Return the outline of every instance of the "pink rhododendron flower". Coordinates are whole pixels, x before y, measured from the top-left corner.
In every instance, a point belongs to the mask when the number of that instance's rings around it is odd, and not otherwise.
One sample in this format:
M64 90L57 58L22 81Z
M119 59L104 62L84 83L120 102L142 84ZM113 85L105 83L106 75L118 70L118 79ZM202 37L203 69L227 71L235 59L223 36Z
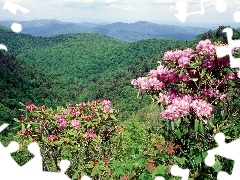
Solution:
M166 110L164 110L161 114L163 118L171 120L176 120L181 117L184 117L188 115L190 111L190 104L192 100L191 96L187 95L186 95L181 98L179 97L173 99L171 104L167 106Z
M88 115L90 116L84 116L83 119L87 121L90 121L94 119L94 116L92 115Z
M107 100L103 100L102 103L103 106L111 106L111 101Z
M231 72L233 73L229 73L225 74L225 78L231 80L235 80L236 78L236 77L235 73Z
M180 77L183 82L185 83L189 83L190 82L189 77L190 79L189 74L190 73L183 73Z
M62 130L67 126L67 120L62 120L62 121L58 123L58 127L61 131Z
M84 135L84 138L89 139L90 139L94 138L95 134L94 136L94 130L93 129L89 129Z
M76 129L78 129L81 125L81 123L77 120L72 120L71 124L73 128L74 127Z
M185 67L189 65L190 63L190 59L188 57L182 56L182 57L178 59L179 68L180 67Z
M43 106L40 106L39 109L40 110L42 111L46 108L44 104Z
M55 135L49 135L48 138L48 140L53 142L53 141L57 140L57 136Z
M195 112L197 116L202 117L210 118L212 114L212 109L213 111L212 105L205 101L201 99L197 99L191 102L191 106Z
M203 54L204 51L207 55L211 56L215 55L216 51L215 52L215 47L209 39L205 39L207 40L203 40L198 43L196 47L196 50L200 51L199 52L199 54Z
M32 105L27 105L26 108L26 110L31 112L32 111L37 108L34 104L30 104Z
M212 60L209 60L205 61L202 65L202 67L207 67L205 68L211 69L215 67L215 62Z

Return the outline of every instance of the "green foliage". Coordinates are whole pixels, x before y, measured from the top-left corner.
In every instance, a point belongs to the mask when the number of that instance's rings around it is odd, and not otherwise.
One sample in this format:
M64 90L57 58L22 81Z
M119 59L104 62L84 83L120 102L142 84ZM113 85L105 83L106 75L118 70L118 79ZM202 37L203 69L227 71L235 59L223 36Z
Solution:
M105 173L109 171L108 162L112 157L111 151L112 145L112 139L116 133L116 112L112 111L109 101L95 101L90 103L81 103L74 106L69 104L66 108L58 107L54 110L43 106L37 107L32 104L23 107L22 112L24 115L19 118L13 119L17 122L19 133L15 136L15 140L20 143L20 152L24 152L28 144L34 141L38 143L41 149L41 153L43 157L43 167L45 171L58 171L58 163L63 159L67 159L71 161L71 167L67 174L74 179L78 179L78 176L89 174L95 179L101 178ZM23 161L20 159L16 159L18 160Z
M212 169L203 165L203 160L206 156L206 151L216 145L212 137L206 135L207 131L213 135L219 132L224 132L227 136L227 141L231 141L239 137L239 111L240 107L239 90L230 84L227 100L219 104L219 108L214 113L214 118L208 120L208 127L203 126L202 121L195 121L192 125L194 133L189 134L185 125L189 124L183 120L181 122L177 121L167 124L160 116L162 108L155 104L151 105L151 98L145 95L137 97L138 91L133 89L130 85L130 80L137 77L145 76L162 57L163 52L168 50L181 49L195 45L197 41L182 41L155 39L129 43L124 42L96 34L71 34L45 38L13 33L1 28L0 35L2 42L7 45L10 53L0 53L0 99L1 123L6 122L12 123L11 130L7 131L1 135L5 145L14 138L19 129L26 131L25 125L29 124L36 129L40 127L40 123L25 122L24 126L18 121L14 123L12 121L13 117L20 118L22 114L27 120L26 111L17 111L20 107L17 102L34 102L39 106L45 104L48 108L42 118L50 123L52 128L44 131L44 136L39 139L43 151L48 150L54 153L58 162L62 158L67 158L74 162L68 173L75 178L84 174L93 175L97 180L100 175L102 179L152 179L159 174L168 179L173 179L169 172L170 167L176 163L182 168L191 168L191 178L198 179L213 179L219 170L231 171L232 162L226 161L223 157L218 157L218 163ZM64 108L59 108L69 102L74 103L85 101L91 101L97 99L110 99L113 103L115 108L121 110L115 125L94 122L85 122L80 131L77 132L70 128L60 135L60 140L51 143L47 138L50 133L57 129L54 119L54 114L63 112ZM87 157L82 138L88 127L95 125L101 129L117 125L116 132L110 141L102 141L102 137L94 139L88 146L96 158L88 161L83 160L84 156ZM19 163L24 164L32 157L24 147L21 152L14 153L14 157ZM56 161L51 159L49 154L44 154L45 169L57 171ZM219 33L222 27L219 28L210 38L224 41L224 37ZM40 111L27 112L27 116L34 118L41 117ZM35 136L22 137L26 141L19 142L25 147ZM109 118L115 121L115 117L100 113L99 119ZM107 167L104 158L106 150L108 157ZM72 155L77 155L83 159L75 159ZM63 153L58 157L59 147ZM65 140L69 141L68 145L63 145ZM79 142L73 140L77 135ZM234 54L239 57L239 50ZM239 37L235 29L235 37ZM206 38L201 34L199 38Z

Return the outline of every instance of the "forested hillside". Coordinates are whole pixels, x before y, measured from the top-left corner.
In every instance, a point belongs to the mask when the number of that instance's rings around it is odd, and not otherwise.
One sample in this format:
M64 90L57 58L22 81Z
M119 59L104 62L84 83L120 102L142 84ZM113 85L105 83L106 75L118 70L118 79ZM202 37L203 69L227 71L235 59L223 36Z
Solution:
M134 112L144 107L151 100L146 96L144 101L136 99L137 91L132 89L130 82L133 78L146 75L149 70L154 67L165 51L175 49L181 49L195 45L197 41L183 41L156 39L148 40L144 40L132 43L123 42L109 37L97 34L74 34L62 35L51 37L35 37L28 35L20 34L16 34L1 26L0 33L1 43L5 44L8 48L8 54L1 54L1 77L1 108L6 112L8 112L18 107L18 102L32 101L38 105L45 104L49 106L64 105L67 103L75 103L85 101L90 101L96 99L110 99L121 112L121 116L126 118ZM198 40L206 38L215 39L226 41L226 37L222 38L221 32L222 27L215 31L210 31L198 36ZM3 113L3 120L9 119L11 113ZM235 36L240 32L235 30Z
M228 172L233 163L224 161L220 156L216 167L208 168L203 163L207 150L215 146L214 135L218 132L224 132L230 141L239 137L239 81L236 77L237 72L229 67L229 57L217 58L213 43L220 41L227 43L226 35L221 33L225 27L221 26L216 30L197 35L196 40L186 41L159 39L143 40L131 43L126 42L98 34L69 34L50 37L35 37L23 34L16 34L1 26L0 31L1 42L8 47L8 52L1 50L0 55L0 112L1 123L6 122L11 123L12 127L0 134L3 144L7 145L10 141L15 140L20 144L20 150L12 155L21 166L32 158L26 146L33 141L37 142L41 148L44 171L57 171L60 159L67 159L71 161L71 166L66 173L73 179L79 179L84 175L91 175L93 180L104 179L152 179L158 175L162 175L166 179L170 179L169 168L174 164L181 164L181 167L191 169L190 178L195 179L213 179L217 174L216 168ZM234 39L240 39L240 29L234 29ZM240 51L236 50L233 54L239 57ZM155 70L159 62L164 65ZM150 102L155 99L155 103Z
M143 106L136 98L137 92L132 90L130 83L131 79L135 77L140 73L144 74L152 67L166 50L186 47L186 41L163 40L161 39L145 40L132 43L128 43L105 36L97 34L74 34L62 35L51 37L35 37L28 35L13 33L5 28L1 28L0 36L2 43L7 45L9 53L13 54L30 66L45 74L47 84L51 87L54 92L50 92L49 87L44 89L42 85L38 86L40 94L32 99L37 104L44 102L41 99L46 98L45 105L53 105L55 102L64 105L62 100L64 99L66 104L68 102L76 103L82 101L87 101L95 99L107 98L114 102L119 110L125 110L125 117ZM49 98L46 96L49 92ZM42 98L37 99L38 96ZM143 105L145 103L141 101Z

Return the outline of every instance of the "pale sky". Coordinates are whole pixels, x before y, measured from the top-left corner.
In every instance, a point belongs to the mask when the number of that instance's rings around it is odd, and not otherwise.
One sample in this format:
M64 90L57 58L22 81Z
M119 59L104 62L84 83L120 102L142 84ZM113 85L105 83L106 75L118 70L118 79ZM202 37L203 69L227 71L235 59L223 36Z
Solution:
M17 11L16 16L7 10L3 10L3 7L6 0L0 0L0 20L16 20L20 21L39 19L56 19L67 22L104 22L108 23L115 22L123 22L130 23L140 21L147 21L161 24L166 23L173 24L182 23L173 15L178 13L176 6L177 0L10 0L13 2L21 6L30 10L30 12L26 14ZM224 25L228 25L234 23L233 17L233 13L240 10L240 0L225 0L228 9L222 13L217 12L216 7L216 3L223 0L203 0L205 15L192 15L186 18L185 24L202 23L210 24L215 23L223 23ZM188 12L192 12L200 10L201 6L200 5L201 0L185 0L188 4Z

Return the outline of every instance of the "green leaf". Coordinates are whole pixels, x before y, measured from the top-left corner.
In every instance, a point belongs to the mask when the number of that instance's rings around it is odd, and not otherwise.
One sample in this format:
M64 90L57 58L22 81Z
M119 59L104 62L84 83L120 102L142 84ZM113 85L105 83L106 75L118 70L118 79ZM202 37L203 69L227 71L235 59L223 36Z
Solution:
M78 178L78 171L73 169L72 172L73 170L72 177L73 179Z
M24 123L23 125L22 123L22 134L24 134L26 130Z
M58 145L60 145L64 142L60 141L53 141L53 144Z
M184 164L186 159L185 158L181 158L174 156L174 158L173 159L179 163L181 165L183 165Z
M177 136L180 140L182 136L182 134L181 132L179 128L177 131Z
M213 167L215 172L219 172L222 168L222 166L220 162L221 161L216 160L216 161Z
M20 122L19 119L15 118L13 118L14 121L19 122Z
M150 113L156 110L158 106L157 104L153 104L152 106L151 104L149 111Z
M204 122L200 121L199 128L199 132L202 134L204 134L204 128L203 123Z
M160 165L155 168L157 169L154 169L153 173L152 171L152 176L155 177L157 175L165 175L166 173L165 174L167 167L168 166Z
M115 120L117 120L117 119L114 114L110 114L110 117Z
M228 73L232 73L232 70L229 68L224 68L224 71Z
M108 119L108 114L103 114L103 116L104 120Z
M163 104L160 104L160 112L164 111L164 109Z
M194 130L197 134L198 131L199 125L199 120L195 119L194 124Z
M234 81L229 80L228 81L228 85L233 86L237 85L233 82Z
M109 167L105 167L106 172L111 172L111 169Z
M174 125L174 121L171 121L171 127L173 131L175 129Z
M195 156L194 161L195 165L197 166L201 163L202 159L203 159L201 155L196 157Z
M90 163L86 164L86 167L89 168L93 168L93 163Z
M201 156L202 154L202 158L206 158L208 154L207 152L202 152Z
M19 104L25 107L26 105L20 102L19 103Z
M221 121L225 120L225 112L226 111L222 110L221 109L220 114Z
M92 169L91 177L92 176L99 174L98 173L98 171L96 167Z
M122 168L120 167L118 167L115 172L116 174L121 175L125 174Z
M208 127L210 128L214 128L214 123L213 125L212 119L209 119L208 122Z
M181 123L181 119L180 118L176 120L175 123L177 127L179 127Z

